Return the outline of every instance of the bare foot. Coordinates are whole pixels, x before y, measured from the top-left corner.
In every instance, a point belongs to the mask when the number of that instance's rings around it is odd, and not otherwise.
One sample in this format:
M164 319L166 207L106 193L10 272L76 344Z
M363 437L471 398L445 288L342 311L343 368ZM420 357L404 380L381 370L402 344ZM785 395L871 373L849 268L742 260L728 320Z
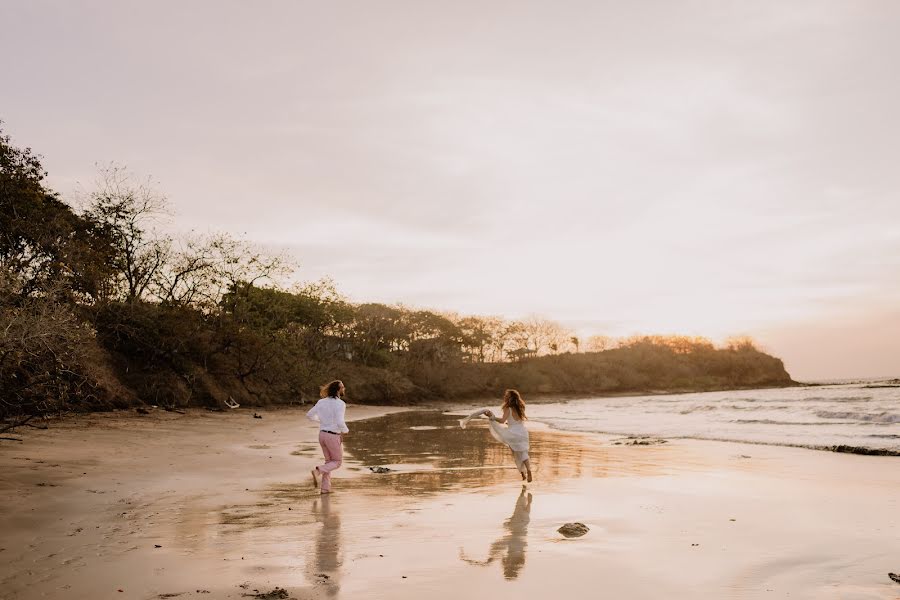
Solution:
M524 482L526 479L526 474L524 472L520 472L521 477Z
M313 482L314 488L318 488L319 483L318 480L318 475L317 468L315 468L311 471Z
M532 474L530 470L527 473L527 482L532 482Z

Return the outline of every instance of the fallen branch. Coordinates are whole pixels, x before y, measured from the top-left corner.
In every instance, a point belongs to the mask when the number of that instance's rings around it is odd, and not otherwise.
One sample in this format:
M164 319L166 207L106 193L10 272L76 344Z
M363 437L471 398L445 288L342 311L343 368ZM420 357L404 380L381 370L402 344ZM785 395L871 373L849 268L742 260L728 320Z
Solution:
M0 428L0 434L4 433L18 427L28 424L29 421L35 417L32 415L27 417L22 420L12 423Z

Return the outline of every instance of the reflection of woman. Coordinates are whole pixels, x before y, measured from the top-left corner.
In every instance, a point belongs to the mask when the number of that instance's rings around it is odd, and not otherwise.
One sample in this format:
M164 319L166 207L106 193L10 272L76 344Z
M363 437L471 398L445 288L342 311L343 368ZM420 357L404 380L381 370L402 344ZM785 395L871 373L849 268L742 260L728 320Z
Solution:
M316 499L313 504L313 515L322 525L316 536L313 559L309 561L307 568L311 571L310 580L325 583L327 596L335 597L340 590L338 572L342 563L340 552L340 532L341 526L339 514L332 510L332 499L326 495Z
M523 486L512 515L504 524L507 533L492 544L490 548L488 558L483 561L472 560L465 557L461 550L460 558L468 563L485 566L500 558L505 578L509 580L516 579L524 566L527 543L527 529L530 519L530 512L532 500L532 494L526 492L525 486Z
M515 462L523 480L532 481L532 473L530 468L529 449L529 434L523 422L527 419L525 412L525 404L519 392L513 389L507 389L504 395L502 410L502 416L498 419L489 408L479 410L460 421L461 427L465 428L469 420L481 415L486 415L490 419L489 424L493 437L508 446L512 452ZM504 423L507 427L501 427Z

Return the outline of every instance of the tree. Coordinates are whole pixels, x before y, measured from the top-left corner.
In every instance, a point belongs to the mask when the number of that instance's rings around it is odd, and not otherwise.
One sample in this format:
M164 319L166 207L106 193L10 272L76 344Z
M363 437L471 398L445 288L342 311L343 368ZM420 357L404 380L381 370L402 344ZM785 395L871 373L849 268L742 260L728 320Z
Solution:
M102 170L95 189L90 195L88 208L84 214L99 226L104 234L111 242L113 251L110 264L116 275L116 295L129 303L143 299L158 273L166 263L170 255L172 240L158 233L152 228L166 212L167 206L166 199L152 188L149 181L139 182L123 167L113 165Z
M725 346L729 351L739 352L758 351L755 341L750 336L735 336L727 339L725 342Z
M531 316L513 324L514 331L513 338L517 345L517 349L529 349L534 356L549 353L557 353L562 345L571 337L570 332L554 321L536 316Z
M240 285L256 286L261 283L276 285L286 276L293 271L294 265L284 256L279 254L273 255L264 251L245 241L234 238L227 234L216 234L208 242L206 251L210 254L213 267L213 279L208 293L217 304L225 294Z
M461 337L461 344L468 359L473 362L486 362L489 358L489 351L494 335L497 331L502 321L495 317L486 317L470 316L458 320L457 324Z
M242 240L236 239L227 234L220 233L209 236L189 238L176 243L172 242L167 258L154 272L149 289L157 300L170 305L189 306L204 312L211 312L221 306L226 296L233 293L241 286L257 287L260 283L274 285L293 270L293 264L281 255L271 255Z
M615 338L603 335L594 335L589 337L586 345L589 352L600 352L614 348L616 344Z
M9 137L0 132L0 266L12 273L21 298L52 291L58 294L73 294L92 298L97 296L109 274L108 259L111 248L108 239L104 237L95 222L76 213L43 185L45 173L38 157L29 149L20 149L13 146Z
M355 306L352 328L352 337L356 354L363 364L384 364L392 351L405 350L410 338L410 332L402 309L378 303L367 303Z
M183 307L191 307L206 310L217 304L217 299L213 294L215 274L215 266L213 253L203 239L188 238L173 243L166 261L153 273L150 289L153 297L164 305Z

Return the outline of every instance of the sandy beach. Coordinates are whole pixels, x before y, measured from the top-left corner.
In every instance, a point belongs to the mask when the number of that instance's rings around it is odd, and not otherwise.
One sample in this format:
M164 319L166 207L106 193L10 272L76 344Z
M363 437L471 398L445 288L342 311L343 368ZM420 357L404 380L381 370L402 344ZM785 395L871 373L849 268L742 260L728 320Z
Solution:
M847 455L783 447L681 440L655 445L629 445L608 437L560 432L531 423L535 483L523 488L508 452L492 440L483 424L461 431L454 416L432 411L350 406L345 466L335 474L335 494L320 497L311 486L309 471L319 458L315 426L298 410L259 411L259 420L249 411L87 415L54 424L49 430L21 430L22 442L0 442L0 598L246 598L283 588L292 598L543 598L565 594L571 598L735 598L900 599L900 588L886 574L900 571L900 463L897 458ZM570 521L584 522L591 530L582 538L566 539L556 529ZM372 474L370 466L387 466L392 472Z

